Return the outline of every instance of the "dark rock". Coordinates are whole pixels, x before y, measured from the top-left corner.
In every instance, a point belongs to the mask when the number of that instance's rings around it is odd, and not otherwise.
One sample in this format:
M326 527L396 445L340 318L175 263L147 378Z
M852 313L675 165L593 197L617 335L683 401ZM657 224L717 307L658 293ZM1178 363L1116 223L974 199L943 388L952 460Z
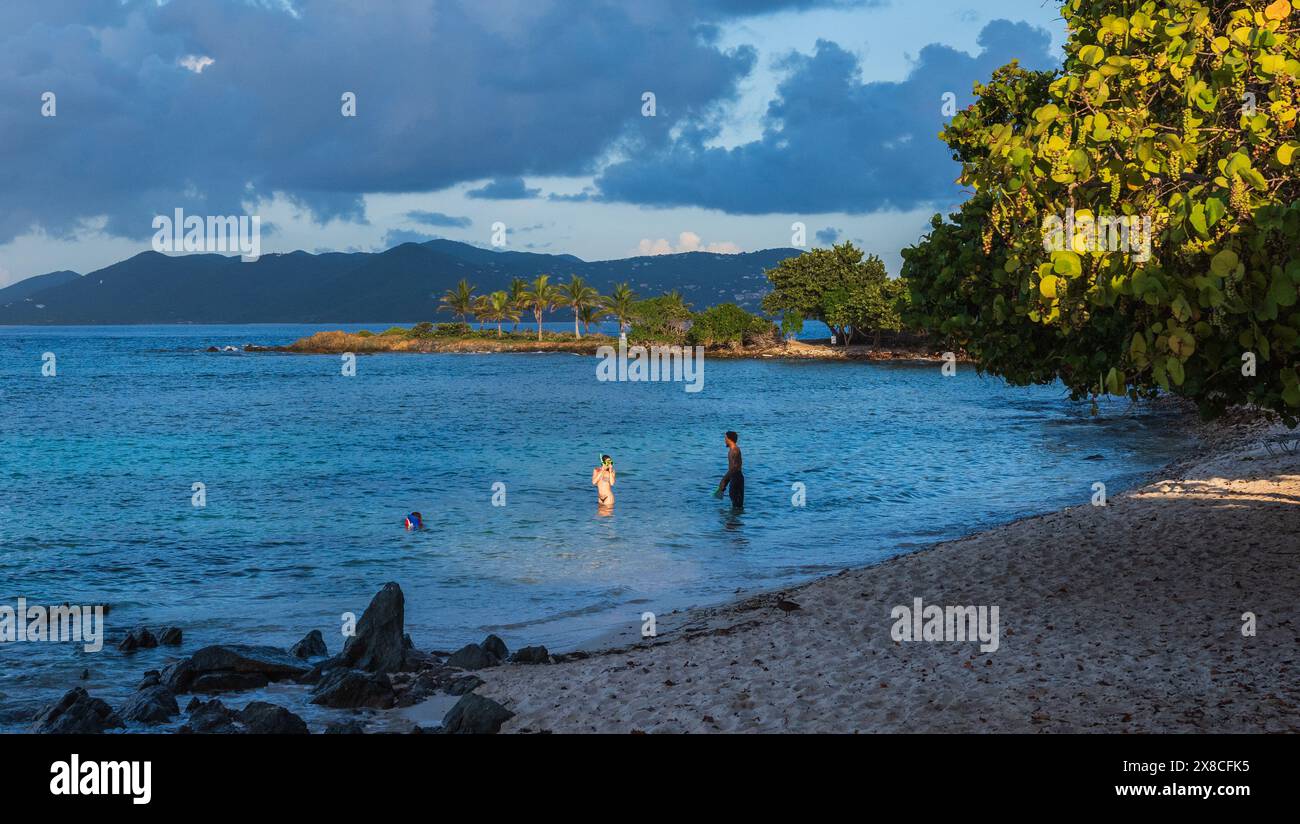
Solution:
M192 697L190 701L186 706L185 711L187 714L191 714L201 707L205 705L206 702L197 697Z
M155 670L151 670L145 672L140 683L137 687L137 690L141 690L151 686L158 686L161 682L161 675L159 671Z
M489 634L480 645L485 651L496 658L500 662L505 661L508 656L508 649L504 641L494 634Z
M319 683L325 673L337 667L337 660L332 658L318 663L310 670L306 673L294 680L300 684L314 685Z
M389 582L376 594L358 622L355 635L347 640L338 659L342 666L369 672L388 673L400 671L403 661L404 639L404 597L400 587L395 583Z
M403 651L401 671L406 672L419 672L427 669L437 663L431 655L412 648L408 648Z
M449 657L446 663L451 666L466 670L476 670L495 666L499 663L499 659L489 653L477 644L467 644Z
M235 719L230 710L217 698L207 702L192 701L187 708L190 716L186 723L179 728L178 733L183 734L237 734L242 731L234 724Z
M215 346L210 346L205 350L210 353L219 352L220 350Z
M356 735L365 734L364 725L359 721L354 719L350 719L345 721L330 723L324 730L324 734L341 734Z
M549 663L550 657L546 646L530 646L519 650L511 656L509 660L513 663L522 664L544 664Z
M405 649L414 649L414 643L409 634L403 634L403 645Z
M158 640L146 627L141 627L134 630L130 631L124 639L119 645L119 650L126 652L130 652L139 649L146 649L158 647Z
M219 671L230 671L244 673L259 673L271 680L279 680L303 675L311 669L310 665L280 649L267 646L233 645L212 645L196 651L189 660L196 674Z
M477 676L469 675L452 680L445 689L448 694L460 696L469 693L485 682Z
M176 627L167 627L161 634L159 638L159 644L167 646L178 646L182 644L182 631Z
M563 662L584 660L590 657L589 653L581 651L576 651L565 654L555 654L551 656L552 662L557 664Z
M131 630L122 641L117 645L117 649L126 652L133 652L137 650L151 650L159 644L159 640L145 627L140 625L140 628Z
M178 715L180 711L173 692L165 686L155 684L143 687L131 696L123 706L120 714L126 720L152 724L163 723Z
M444 718L442 730L446 734L496 734L504 722L513 717L514 713L495 701L471 692L463 695Z
M81 676L81 680L89 680L91 676L90 670L88 668L83 670Z
M40 734L98 734L107 729L124 726L122 720L105 701L90 696L84 688L76 687L69 691L58 701L42 710L35 719L29 731Z
M299 659L307 659L328 656L328 651L321 632L317 630L313 630L290 649L290 654Z
M196 693L213 693L239 691L261 688L269 683L268 677L264 674L256 672L241 672L227 670L202 673L194 678L188 691Z
M189 658L166 665L160 673L161 682L169 687L175 692L180 693L189 692L192 683L197 673Z
M259 701L252 702L235 716L246 728L249 733L258 734L309 734L308 727L303 719L286 709L277 705Z
M358 670L334 669L325 674L313 691L311 703L323 706L339 708L350 708L369 707L385 709L390 708L396 703L396 696L390 680L385 673L368 673Z

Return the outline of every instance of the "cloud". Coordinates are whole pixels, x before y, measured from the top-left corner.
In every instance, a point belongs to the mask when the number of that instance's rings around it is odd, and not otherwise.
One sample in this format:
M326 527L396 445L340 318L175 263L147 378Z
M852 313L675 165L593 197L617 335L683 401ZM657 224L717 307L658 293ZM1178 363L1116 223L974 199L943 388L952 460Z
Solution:
M815 233L815 238L820 245L827 246L831 246L836 243L841 234L839 229L831 227L825 227Z
M467 228L472 225L472 221L469 217L461 216L452 216L439 212L420 210L413 210L406 213L407 219L423 225L445 227Z
M207 66L213 65L214 61L210 56L187 55L178 61L179 65L197 74L201 74Z
M972 102L972 83L987 79L996 68L1018 57L1027 68L1050 69L1060 62L1051 52L1051 34L1028 24L997 20L986 25L979 37L980 54L973 56L940 44L924 46L907 78L900 82L862 82L857 58L835 43L819 39L812 55L792 54L780 63L786 74L765 114L762 138L730 149L709 145L716 131L691 125L657 152L644 152L607 166L596 180L602 199L660 207L697 206L738 214L846 212L854 215L886 209L907 210L929 202L953 202L959 193L953 182L959 171L946 146L935 137L947 121L942 112L942 95L953 91L962 107Z
M495 179L480 188L470 190L465 193L467 197L476 199L509 200L532 199L538 197L541 191L539 188L528 188L521 176L507 179Z
M381 249L385 250L406 243L422 243L432 240L439 239L440 236L406 229L389 229L382 238Z
M728 241L703 244L699 235L690 231L682 231L680 235L676 246L666 239L661 238L656 240L644 238L639 241L636 253L643 256L653 256L702 251L721 254L738 254L742 251L735 243Z
M381 12L350 0L131 2L59 0L46 3L0 3L0 121L5 127L5 180L0 189L0 245L39 226L55 237L68 237L83 218L105 216L108 235L144 239L152 235L152 216L181 207L192 214L240 214L246 205L282 195L319 221L365 219L363 194L431 192L474 180L592 174L598 158L630 133L649 149L662 146L675 128L733 96L756 61L754 48L722 48L700 32L736 14L804 5L796 0L750 4L671 0L640 4L601 3L594 11L589 0L445 0L390 0ZM651 78L661 102L655 119L639 116L646 78ZM40 94L57 93L58 117L40 117ZM356 117L343 117L341 96L356 94Z

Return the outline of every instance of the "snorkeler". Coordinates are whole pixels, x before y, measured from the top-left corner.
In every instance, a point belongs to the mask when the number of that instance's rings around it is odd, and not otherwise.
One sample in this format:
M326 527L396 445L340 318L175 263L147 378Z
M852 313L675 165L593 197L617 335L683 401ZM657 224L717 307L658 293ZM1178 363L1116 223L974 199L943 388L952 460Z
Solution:
M739 435L733 431L727 431L723 437L728 450L728 471L721 481L713 497L720 498L725 490L729 491L733 508L738 509L743 508L744 500L744 482L742 454L737 444Z
M612 486L616 480L616 474L612 460L609 455L601 455L601 465L593 469L591 484L597 486L599 508L603 511L611 510L615 500L612 491Z

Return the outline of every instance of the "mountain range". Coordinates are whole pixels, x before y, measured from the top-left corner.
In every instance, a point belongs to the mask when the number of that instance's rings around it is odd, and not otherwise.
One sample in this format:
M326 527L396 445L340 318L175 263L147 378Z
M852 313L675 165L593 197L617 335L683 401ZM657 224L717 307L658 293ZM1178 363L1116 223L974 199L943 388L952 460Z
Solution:
M677 288L696 309L730 301L755 311L769 284L763 272L801 251L789 247L738 254L696 252L588 262L574 256L491 250L439 238L421 243L405 243L382 252L348 252L265 254L253 263L218 254L167 255L149 251L84 275L63 271L35 276L0 290L0 325L55 324L411 322L451 318L437 311L439 297L464 277L481 293L507 288L513 277L529 279L548 272L555 283L579 274L604 295L625 280L644 298Z

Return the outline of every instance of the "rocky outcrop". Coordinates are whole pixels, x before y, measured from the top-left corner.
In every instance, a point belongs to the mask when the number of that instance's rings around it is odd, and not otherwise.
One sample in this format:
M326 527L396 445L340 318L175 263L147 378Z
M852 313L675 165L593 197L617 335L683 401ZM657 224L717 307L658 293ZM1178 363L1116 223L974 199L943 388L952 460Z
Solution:
M464 695L443 718L442 732L446 734L496 734L503 723L513 717L514 713L495 701L471 692Z
M322 633L318 630L313 630L290 649L290 654L297 658L305 660L327 656L328 652Z
M374 673L392 673L402 670L404 647L404 597L399 584L389 582L374 597L357 624L356 634L345 643L343 650L335 660L338 666Z
M334 708L353 708L368 707L386 709L394 706L397 698L390 679L385 673L370 673L359 670L335 668L324 673L312 694L311 703Z
M172 690L166 686L156 683L144 685L133 694L121 708L120 715L126 720L152 725L167 722L179 714L180 710Z
M302 718L280 706L255 700L234 716L243 725L248 733L281 735L290 734L309 734L308 727Z
M174 627L170 627L163 630L160 635L158 640L160 645L167 646L181 646L183 637L181 629Z
M161 673L161 681L175 692L193 692L212 693L259 688L270 682L299 677L311 670L310 665L280 649L267 646L233 645L212 645L198 650L188 659L168 665Z
M520 649L509 658L510 662L520 664L545 664L550 662L549 652L545 646L531 646Z
M41 734L98 734L108 729L124 727L122 720L104 700L91 697L84 688L76 687L69 691L57 702L47 707L38 714L31 727L31 732Z
M235 724L235 715L217 698L204 702L194 698L186 708L189 715L186 723L179 728L178 734L238 734L243 731Z
M486 652L496 658L498 662L506 661L509 653L508 649L504 641L494 634L489 634L480 645Z
M500 659L490 653L478 644L467 644L449 657L446 663L450 666L466 670L477 670L496 666L500 663Z
M158 640L147 628L141 627L128 632L127 636L118 645L119 651L130 652L140 649L154 648L158 646Z

